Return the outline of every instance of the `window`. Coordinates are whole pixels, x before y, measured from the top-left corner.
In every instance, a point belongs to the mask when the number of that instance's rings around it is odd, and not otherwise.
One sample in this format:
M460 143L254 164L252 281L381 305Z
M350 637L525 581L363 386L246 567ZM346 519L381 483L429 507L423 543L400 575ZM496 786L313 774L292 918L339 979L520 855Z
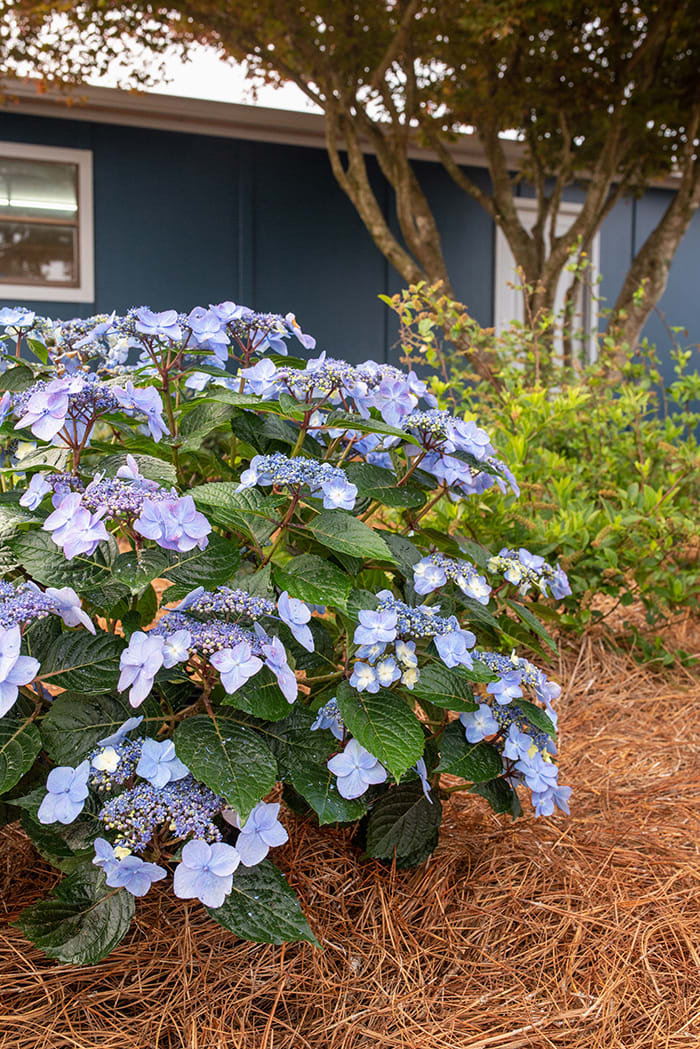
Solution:
M522 295L518 287L521 283L509 245L501 229L496 228L494 298L494 323L497 335L505 329L512 320L523 322L524 318L524 307ZM598 321L597 301L594 293L599 270L599 257L600 239L597 233L591 245L589 263L585 279L579 286L575 302L573 324L578 336L574 348L582 362L594 360L598 346L592 334L597 331ZM580 204L562 201L557 218L555 235L560 236L570 227L580 210ZM516 198L516 209L521 222L528 230L533 226L536 218L536 201L530 198ZM554 313L558 313L564 308L566 292L573 280L573 275L565 269L558 283L554 300ZM560 334L554 342L562 350L562 339Z
M46 301L90 302L94 301L92 175L92 155L89 151L0 142L0 299L22 302L35 300Z

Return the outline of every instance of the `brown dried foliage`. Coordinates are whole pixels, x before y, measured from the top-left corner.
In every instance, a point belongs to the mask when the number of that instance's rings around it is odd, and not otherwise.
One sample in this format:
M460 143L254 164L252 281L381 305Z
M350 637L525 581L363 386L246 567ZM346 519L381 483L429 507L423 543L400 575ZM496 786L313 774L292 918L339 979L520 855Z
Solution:
M699 724L700 687L687 671L659 677L588 639L564 661L561 730L563 780L576 786L571 818L507 820L488 815L480 802L457 794L447 805L440 847L426 867L398 872L361 860L345 834L316 829L309 820L293 822L290 844L276 858L299 892L324 951L300 944L279 948L238 942L211 922L199 905L182 904L158 885L138 907L134 929L112 955L94 968L73 968L49 962L11 927L0 934L0 1048L14 1049L534 1049L691 1049L700 1034ZM15 828L6 831L0 854L7 918L46 892L56 878ZM697 637L679 641L697 651Z

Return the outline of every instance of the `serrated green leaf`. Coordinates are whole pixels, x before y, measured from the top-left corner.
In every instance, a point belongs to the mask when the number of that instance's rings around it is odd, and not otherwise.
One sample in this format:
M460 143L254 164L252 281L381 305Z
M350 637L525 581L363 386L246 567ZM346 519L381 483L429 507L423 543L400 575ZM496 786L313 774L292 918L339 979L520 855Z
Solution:
M396 781L423 755L425 741L421 723L399 695L387 690L381 690L374 694L357 692L346 682L341 682L337 690L336 696L343 720L351 733L394 777Z
M62 634L51 644L42 663L40 674L41 679L72 692L83 693L102 693L116 688L119 675L119 660L126 643L123 638L99 631L94 636L81 631Z
M154 579L160 577L169 564L168 558L165 552L159 549L143 549L139 551L131 551L120 554L111 566L112 577L120 584L127 587L131 595L139 593Z
M187 719L178 726L174 738L177 756L187 765L195 777L217 793L222 794L244 823L254 807L273 787L277 776L276 762L268 746L254 729L217 713L213 717L200 715Z
M65 692L56 697L41 722L41 739L45 750L57 765L69 765L75 767L94 749L99 739L112 735L134 712L125 696L111 695L98 689L98 694L82 695ZM147 719L153 718L156 728L161 723L157 703L149 698L137 712L146 719L140 731L144 735Z
M440 742L440 763L435 771L457 776L471 782L483 782L500 775L503 770L502 758L496 748L485 742L471 744L466 740L464 728L458 720L449 724L443 732Z
M413 689L411 694L417 698L426 700L436 706L446 709L462 712L474 711L478 708L469 679L458 669L449 669L438 662L421 668L420 677Z
M413 581L413 565L417 563L423 556L422 552L407 538L387 531L384 537L386 542L393 554L396 562L402 573L407 580Z
M233 889L221 908L207 908L209 915L225 928L244 940L280 945L286 942L305 941L320 946L310 929L300 907L298 898L281 873L270 861L265 860L251 869L239 867L233 877Z
M140 473L149 480L156 481L166 487L177 485L177 474L174 466L169 462L151 455L140 453L131 453L136 461ZM127 464L127 453L116 453L99 456L99 467L109 476L115 476L119 468Z
M505 603L514 611L521 621L543 639L550 649L557 655L558 650L555 642L546 628L532 612L529 608L511 599Z
M331 550L367 559L373 559L394 564L395 559L388 546L380 534L346 511L334 509L324 511L314 518L306 527L316 540Z
M272 494L266 495L254 488L237 491L237 484L233 482L211 482L191 489L190 493L199 509L206 514L217 524L224 528L252 538L260 545L264 545L278 526L279 516L275 511L280 506L287 502L286 497Z
M418 440L404 430L386 423L382 419L366 418L359 415L342 411L332 411L327 418L325 428L339 429L343 427L348 430L353 430L363 433L372 433L394 437L400 437L403 442L418 445Z
M349 481L357 486L359 494L364 498L378 501L387 507L398 508L418 508L426 502L426 496L421 489L409 483L399 487L395 474L390 470L366 463L350 463L344 468Z
M32 766L41 749L41 738L35 724L29 720L14 718L1 718L0 723L0 795L9 791Z
M480 795L486 799L495 813L510 812L515 819L521 815L522 811L517 792L509 786L503 778L498 778L482 782L476 783L469 789L469 793Z
M344 610L354 581L343 571L321 558L311 554L304 554L292 559L282 567L276 566L274 570L275 581L281 590L287 590L292 596L313 604L336 607Z
M65 873L69 873L94 857L94 840L105 832L103 826L93 813L82 813L69 825L54 824L49 826L38 823L29 811L23 811L21 817L22 827L39 853L54 866ZM42 798L46 794L43 787L40 792Z
M229 706L243 711L263 720L276 721L287 715L289 705L281 690L273 673L268 668L264 667L234 694L226 695L221 701L223 706Z
M429 857L436 847L442 816L441 802L435 796L431 804L425 796L420 782L409 782L387 790L375 803L367 821L365 847L367 854L376 858L388 860L396 855L397 866L418 865Z
M552 737L556 737L556 728L553 722L547 714L539 707L529 701L522 699L518 699L517 704L521 708L523 713L534 726Z
M79 867L60 882L53 891L51 899L38 902L23 910L15 923L29 940L49 957L65 963L79 965L93 965L109 954L124 937L130 926L135 908L134 897L124 889L115 890L106 886L103 873L90 863Z
M209 543L204 550L195 549L189 552L175 555L173 563L163 571L162 577L171 581L173 585L166 590L164 600L168 602L181 599L200 585L208 589L213 589L230 581L238 568L241 558L238 544L214 534L209 536Z
M328 769L325 763L306 763L294 769L290 779L294 788L307 802L317 815L319 825L354 822L362 817L367 811L367 801L362 798L346 799L341 796L337 788L336 778Z

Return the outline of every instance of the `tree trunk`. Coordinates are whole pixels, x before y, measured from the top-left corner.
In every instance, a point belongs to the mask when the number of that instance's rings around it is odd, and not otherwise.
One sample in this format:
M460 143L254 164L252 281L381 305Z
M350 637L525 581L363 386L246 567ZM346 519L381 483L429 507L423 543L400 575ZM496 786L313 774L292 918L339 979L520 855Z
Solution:
M607 330L621 346L634 347L639 339L643 326L665 290L671 265L676 251L700 203L700 168L697 164L692 176L685 179L671 200L662 218L636 254L614 307ZM622 351L617 361L611 363L619 363L623 356Z

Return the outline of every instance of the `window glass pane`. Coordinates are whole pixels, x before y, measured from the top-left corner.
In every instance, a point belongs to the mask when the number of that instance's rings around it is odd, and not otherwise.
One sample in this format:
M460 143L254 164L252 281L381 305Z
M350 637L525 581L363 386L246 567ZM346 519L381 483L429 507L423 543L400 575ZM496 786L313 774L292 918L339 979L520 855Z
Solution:
M78 286L77 227L54 223L49 224L20 222L10 222L0 218L0 281L7 283L31 283Z
M0 156L0 217L11 219L60 219L66 222L77 222L78 210L77 179L77 164L70 164Z

